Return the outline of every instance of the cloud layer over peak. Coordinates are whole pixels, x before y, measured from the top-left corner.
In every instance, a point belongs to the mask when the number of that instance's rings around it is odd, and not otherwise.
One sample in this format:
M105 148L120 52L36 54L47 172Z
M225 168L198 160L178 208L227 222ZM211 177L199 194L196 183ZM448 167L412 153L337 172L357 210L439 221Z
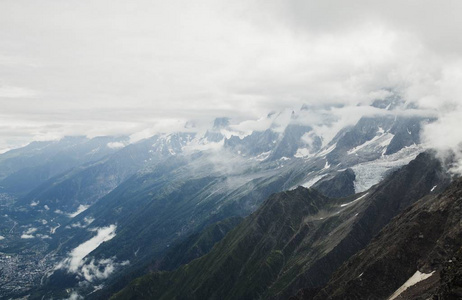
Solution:
M39 6L32 0L19 1L5 0L0 5L0 149L15 147L30 141L57 138L66 135L136 134L141 137L157 132L181 129L189 119L206 123L218 116L226 116L236 119L235 123L249 119L255 120L269 112L300 108L302 104L317 105L328 103L342 104L346 108L368 103L392 89L406 100L433 111L442 117L439 124L452 124L451 116L460 113L460 88L456 83L462 64L462 20L457 14L462 8L460 1L390 1L382 2L359 0L346 3L340 0L314 1L291 0L287 1L238 0L231 2L210 0L136 1L59 1L43 0ZM433 140L430 127L426 140L431 144Z

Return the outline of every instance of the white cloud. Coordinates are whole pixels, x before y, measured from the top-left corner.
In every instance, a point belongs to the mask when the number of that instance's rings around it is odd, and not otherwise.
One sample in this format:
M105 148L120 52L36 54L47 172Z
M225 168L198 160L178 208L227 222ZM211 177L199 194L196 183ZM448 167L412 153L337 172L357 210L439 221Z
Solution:
M111 225L107 227L97 228L96 232L97 232L96 236L95 236L72 250L69 254L69 258L67 258L59 264L58 268L65 268L72 272L77 272L79 268L83 265L85 257L94 250L102 243L111 239L115 237L116 225Z
M21 237L21 239L31 239L36 237L34 235L26 234L22 234Z
M81 204L74 213L70 213L67 215L71 218L74 218L75 217L89 208L89 205L83 205Z
M107 148L108 147L112 149L119 149L125 147L125 144L121 142L111 142L107 144Z
M80 300L84 299L84 297L80 295L76 292L75 291L73 292L68 296L70 297L64 300Z
M24 232L23 233L21 236L21 239L31 239L36 237L32 234L35 233L38 229L33 227L31 228L30 228Z
M115 237L116 225L111 225L107 227L95 228L96 235L92 238L75 248L69 253L69 257L60 262L56 267L56 269L64 269L71 273L77 274L83 277L86 281L91 282L108 278L118 267L129 265L129 261L120 262L116 262L115 257L107 259L101 259L87 258L88 253L89 254L103 243L110 240Z
M85 228L92 223L95 219L91 217L85 217L83 221L83 225L79 220L79 222L73 223L69 226L71 227L76 228Z
M28 234L31 234L37 231L38 229L33 227L31 228L30 228L24 233Z
M296 0L284 1L239 0L231 2L210 0L194 1L176 0L164 2L142 0L135 3L123 1L71 1L61 2L46 0L38 7L32 0L19 2L6 0L0 4L0 105L0 149L14 148L31 140L55 139L65 135L86 134L90 136L124 134L131 135L132 142L163 131L183 130L186 120L198 120L205 124L217 116L231 116L239 133L267 126L268 120L240 122L246 120L255 120L273 110L297 109L304 103L319 105L327 103L342 103L346 108L329 111L336 119L328 125L317 123L314 128L328 140L338 128L359 118L364 111L355 108L357 103L366 104L391 89L441 116L441 121L425 130L426 141L433 146L454 148L454 140L459 140L452 115L446 108L461 102L459 87L451 77L461 71L462 35L462 20L457 14L462 8L460 1L374 1L358 0L347 3L339 0L315 1ZM454 139L441 140L431 134L446 129ZM322 116L313 116L313 120L322 120Z
M126 261L119 263L114 261L114 257L109 259L103 259L97 260L93 259L85 264L81 268L81 272L86 281L92 282L96 280L102 280L107 278L114 272L116 268L128 265L130 261Z
M50 239L52 238L48 235L38 234L36 236L42 239Z

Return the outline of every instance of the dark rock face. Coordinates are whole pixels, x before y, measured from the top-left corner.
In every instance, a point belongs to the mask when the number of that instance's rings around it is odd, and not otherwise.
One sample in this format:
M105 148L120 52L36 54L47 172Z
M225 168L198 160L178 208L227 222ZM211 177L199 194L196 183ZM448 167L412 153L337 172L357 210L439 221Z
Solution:
M405 147L420 143L420 134L422 118L398 118L395 123L389 131L394 134L394 136L387 148L385 155L393 154Z
M342 263L367 245L376 234L404 209L429 193L432 187L437 185L438 191L444 190L451 180L442 168L440 162L430 153L422 153L408 165L393 173L379 185L370 189L364 199L357 205L363 207L355 209L358 215L348 232L330 252L320 259L307 270L294 286L304 286L309 289L316 289L323 286ZM292 289L292 295L298 291Z
M260 132L254 132L250 135L245 137L242 140L240 137L234 136L230 138L225 140L224 146L226 148L244 155L250 155L252 156L267 152L272 150L277 142L279 138L279 134L275 132L270 129Z
M356 177L354 172L352 169L348 169L327 178L324 178L317 182L313 187L326 196L332 198L338 198L347 197L355 194L354 182Z
M383 154L390 155L395 153L406 147L420 143L420 130L422 122L431 122L431 119L418 117L411 118L387 116L381 117L364 117L360 119L356 125L341 130L334 138L331 144L336 143L336 148L326 156L330 164L336 164L342 162L347 157L350 150L376 138L384 133L388 133L394 135ZM382 154L374 152L368 155L378 157Z
M305 134L311 132L312 128L308 126L297 125L291 124L293 125L288 125L283 134L281 141L277 144L270 157L270 159L279 159L283 157L292 157L296 154L298 147L308 147L311 153L314 153L320 150L322 145L322 142L320 138L314 134L310 137L311 139L310 145L306 145L302 138Z
M327 155L327 160L331 163L335 164L341 162L342 158L347 155L348 150L350 150L357 146L361 145L368 141L373 139L376 135L379 128L383 128L385 130L391 127L394 119L392 117L374 118L370 118L364 117L360 119L356 125L345 129L339 132L333 140L337 144L336 148L332 152Z
M154 140L153 141L151 148L152 151L156 153L165 157L169 157L171 155L175 155L181 153L183 146L187 145L190 141L194 139L196 133L189 133L179 132L177 133L173 133L166 136L161 136L150 138Z
M303 290L298 295L298 299L387 299L418 270L423 273L435 272L430 278L410 288L397 299L428 299L433 295L438 299L460 299L461 291L461 274L459 258L462 244L462 228L460 224L462 217L462 180L457 180L446 191L439 195L431 195L421 199L398 216L377 235L368 246L343 264L321 291Z
M447 299L451 300L462 299L462 248L460 248L458 252L451 258L445 263L440 275L440 280L438 288L435 294L436 299Z
M205 139L209 142L219 142L225 138L221 132L220 130L223 129L228 128L230 122L229 118L223 117L221 118L217 118L214 120L213 127L211 130L207 130L207 131L204 136Z
M212 131L207 131L204 137L208 140L206 141L213 142L218 142L224 139L224 137L220 132Z
M308 148L311 153L315 153L321 149L322 145L321 138L312 133L309 137L310 141L304 141L302 137L306 134L312 132L312 127L294 124L290 124L285 129L283 133L276 132L271 129L258 132L256 131L242 139L236 136L232 136L231 138L225 140L225 146L226 148L239 153L245 156L254 156L268 152L269 155L268 160L276 160L284 157L289 158L293 157L296 153L299 147Z
M228 127L230 122L229 118L225 117L220 117L222 118L216 118L214 121L213 125L213 129L215 130Z

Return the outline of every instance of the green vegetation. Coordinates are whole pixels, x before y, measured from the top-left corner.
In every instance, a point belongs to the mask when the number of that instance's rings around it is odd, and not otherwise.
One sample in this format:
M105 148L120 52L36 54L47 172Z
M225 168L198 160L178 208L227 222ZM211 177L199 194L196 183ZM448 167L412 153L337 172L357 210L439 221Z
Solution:
M152 273L136 280L125 289L116 295L114 299L247 299L254 299L267 295L268 287L278 282L284 273L298 268L286 259L301 259L297 255L296 251L292 251L290 257L286 257L285 252L286 246L290 245L291 240L303 226L306 216L318 214L318 207L327 207L329 199L315 191L299 188L293 191L276 194L269 198L258 211L247 218L214 247L209 254L171 272ZM280 287L286 287L291 282L284 282Z

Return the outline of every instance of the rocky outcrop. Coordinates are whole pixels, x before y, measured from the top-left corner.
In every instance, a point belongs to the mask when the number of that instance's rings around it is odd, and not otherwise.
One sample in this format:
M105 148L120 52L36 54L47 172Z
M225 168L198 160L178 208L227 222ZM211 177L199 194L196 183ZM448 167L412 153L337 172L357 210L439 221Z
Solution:
M356 177L354 171L351 169L347 169L331 176L327 176L316 183L313 187L326 196L332 198L336 198L347 197L355 194L355 190L354 183Z
M462 245L462 180L457 180L442 194L424 197L399 215L377 235L369 245L342 265L323 289L319 292L307 289L298 293L298 299L387 299L394 293L394 299L446 299L460 299L461 289L460 249ZM422 274L431 274L429 278L414 285L400 293L395 293L404 283L418 272Z

